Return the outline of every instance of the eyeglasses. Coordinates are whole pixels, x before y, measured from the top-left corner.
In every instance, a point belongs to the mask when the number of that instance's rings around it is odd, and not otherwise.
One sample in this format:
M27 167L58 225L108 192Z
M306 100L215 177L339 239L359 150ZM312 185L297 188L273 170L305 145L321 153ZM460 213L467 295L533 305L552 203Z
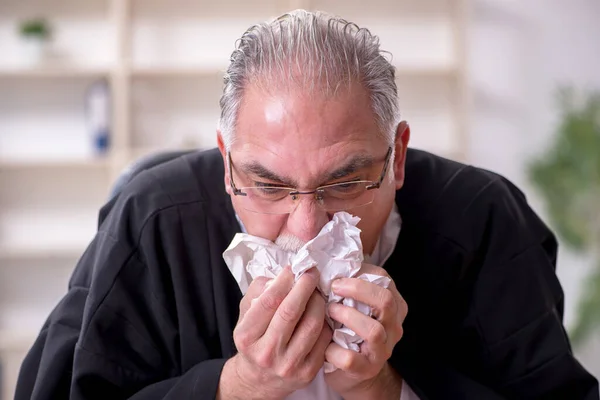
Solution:
M295 188L273 185L264 185L249 187L236 187L233 178L233 165L230 153L227 153L230 175L230 184L234 195L238 197L239 204L245 209L252 212L267 214L289 214L296 208L301 195L313 195L316 203L319 207L328 212L343 211L367 205L373 202L375 195L374 189L379 189L387 172L393 148L389 147L386 154L382 171L377 181L357 180L347 181L318 187L311 191L300 191Z

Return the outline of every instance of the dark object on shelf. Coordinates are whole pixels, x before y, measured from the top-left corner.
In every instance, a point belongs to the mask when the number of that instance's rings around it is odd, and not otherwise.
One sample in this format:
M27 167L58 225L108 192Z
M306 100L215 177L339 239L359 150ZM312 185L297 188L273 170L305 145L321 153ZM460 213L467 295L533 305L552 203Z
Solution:
M105 79L101 79L91 85L86 94L86 117L93 150L95 155L103 155L108 152L110 145L111 96L109 82Z

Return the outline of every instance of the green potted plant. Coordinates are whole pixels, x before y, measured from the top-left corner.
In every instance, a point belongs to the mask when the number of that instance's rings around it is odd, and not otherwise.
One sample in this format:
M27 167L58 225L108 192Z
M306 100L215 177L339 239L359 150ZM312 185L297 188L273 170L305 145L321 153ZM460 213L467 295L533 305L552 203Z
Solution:
M40 62L45 57L52 33L51 28L46 19L42 18L33 18L22 21L19 27L19 32L22 42L24 53L26 60L29 64L35 64Z
M550 221L559 236L566 245L577 251L591 255L595 265L584 283L581 297L578 305L575 325L568 330L574 345L582 344L600 325L600 92L589 92L583 93L567 87L559 92L561 119L553 142L546 152L529 166L529 176L535 187L542 195L546 203Z

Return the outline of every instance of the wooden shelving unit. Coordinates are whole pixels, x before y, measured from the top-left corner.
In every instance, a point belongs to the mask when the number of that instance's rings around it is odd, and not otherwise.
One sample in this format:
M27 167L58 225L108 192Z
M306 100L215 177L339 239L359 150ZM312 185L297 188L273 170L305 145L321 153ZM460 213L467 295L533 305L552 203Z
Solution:
M464 159L469 98L466 83L466 33L468 0L375 0L367 4L358 0L269 0L261 3L226 0L216 3L187 0L90 0L83 2L72 0L4 0L0 5L0 54L8 55L0 60L0 358L9 351L12 361L19 360L32 342L41 324L26 327L12 325L3 319L4 311L25 306L1 294L2 282L15 278L14 271L19 271L23 280L36 279L40 270L50 265L73 267L93 235L98 210L107 199L110 186L128 163L149 153L179 148L207 148L216 145L215 131L222 80L234 42L251 25L295 8L318 9L341 15L381 36L382 47L392 53L397 70L402 114L411 124L413 145L456 159ZM46 16L55 25L55 46L64 57L59 62L30 66L17 64L19 43L16 35L8 35L19 21L32 13ZM95 156L87 132L83 101L87 88L98 79L107 79L111 89L111 149L104 157ZM3 398L11 398L17 365L4 366ZM40 315L61 297L49 296L31 314ZM28 229L36 233L27 244Z
M0 79L20 79L41 78L64 79L91 78L95 78L108 77L110 74L110 70L102 68L89 68L67 67L26 68L12 68L0 69Z

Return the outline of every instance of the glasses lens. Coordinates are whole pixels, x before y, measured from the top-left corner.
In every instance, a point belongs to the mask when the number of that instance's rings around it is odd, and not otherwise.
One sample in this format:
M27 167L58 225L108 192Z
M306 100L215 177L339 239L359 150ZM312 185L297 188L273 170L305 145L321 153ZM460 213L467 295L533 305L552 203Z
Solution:
M253 212L269 214L285 214L291 212L295 205L290 193L291 189L271 187L248 187L240 189L247 195L245 196L238 196L237 200L240 204L243 207L249 211Z
M343 211L370 204L374 199L375 191L366 188L373 183L369 181L358 181L354 182L347 182L323 187L318 189L315 193L307 194L301 194L298 196L291 196L290 193L296 189L272 187L248 187L240 188L246 196L237 196L236 200L245 209L252 212L268 214L286 214L292 212L296 207L303 197L309 197L305 200L315 201L319 207L329 212Z
M372 184L372 182L362 181L358 181L354 182L349 182L332 185L327 186L323 188L324 192L321 207L328 211L337 211L346 210L370 204L374 199L375 191L366 189L368 186Z

